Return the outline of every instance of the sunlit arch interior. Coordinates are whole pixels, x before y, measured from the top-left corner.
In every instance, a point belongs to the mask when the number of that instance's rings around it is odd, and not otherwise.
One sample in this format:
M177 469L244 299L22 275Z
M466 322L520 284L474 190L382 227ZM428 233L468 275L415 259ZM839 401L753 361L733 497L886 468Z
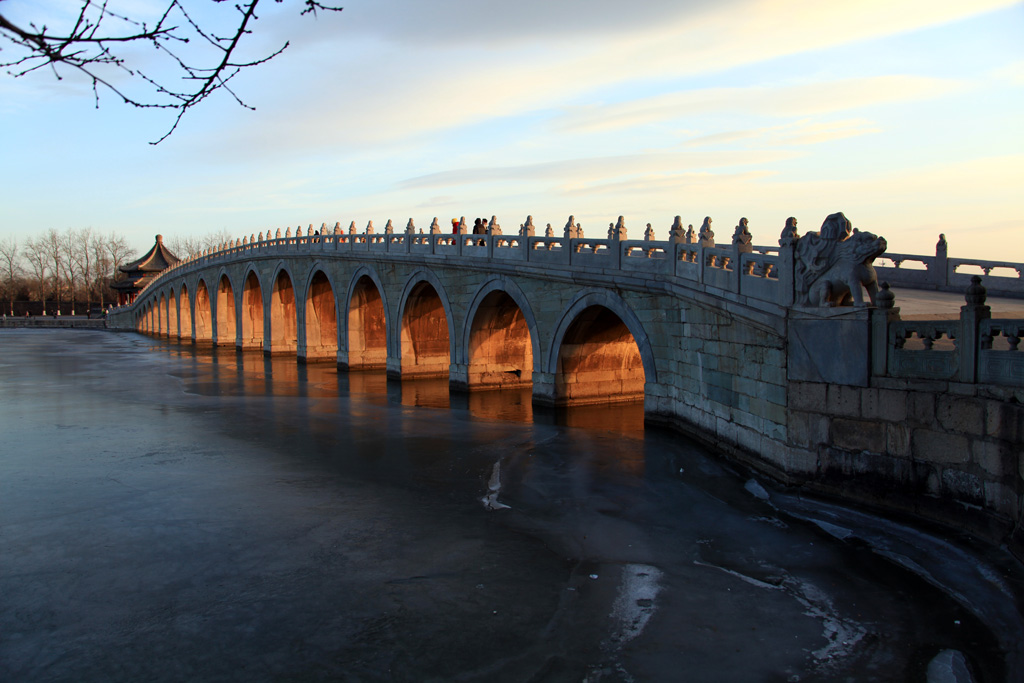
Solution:
M194 334L192 328L192 309L187 286L183 282L178 296L179 318L179 324L181 332L181 336L190 340L194 338Z
M161 293L156 311L156 333L159 335L163 335L167 334L166 321L167 300L165 295Z
M510 295L501 290L488 293L475 312L468 342L468 383L471 389L491 389L532 386L533 352L530 333L522 311Z
M232 285L226 274L220 278L217 294L217 345L235 345L237 335L235 301Z
M448 377L450 369L450 340L447 317L440 297L434 287L427 282L419 282L412 290L405 304L401 326L401 372L403 377Z
M180 338L180 331L178 323L178 302L172 288L168 296L167 307L168 335L175 339Z
M387 351L387 340L386 317L381 294L373 280L368 275L362 275L355 285L349 307L348 320L348 364L351 368L374 369L386 367Z
M291 278L286 271L281 270L274 282L271 298L270 317L270 347L269 351L273 354L286 353L294 353L297 349L297 316L294 289Z
M618 315L604 306L594 305L583 310L568 327L560 345L555 376L556 404L565 405L634 401L643 401L645 376L642 359L636 340Z
M195 298L195 341L200 342L208 342L212 341L211 314L211 305L209 293L206 284L203 280L199 280L197 287Z
M263 348L264 322L264 309L262 289L258 278L255 272L250 271L245 279L242 296L242 313L241 317L242 329L241 346L245 349L253 348L258 349Z
M306 359L311 360L337 360L338 338L336 305L333 290L327 277L323 272L318 270L314 275L309 288L305 309L306 329Z

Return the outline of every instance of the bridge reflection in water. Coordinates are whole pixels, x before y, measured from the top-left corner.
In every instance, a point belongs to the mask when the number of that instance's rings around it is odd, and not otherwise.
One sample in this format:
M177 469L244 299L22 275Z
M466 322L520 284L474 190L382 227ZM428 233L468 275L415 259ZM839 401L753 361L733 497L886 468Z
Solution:
M382 404L389 403L412 407L466 411L472 418L520 422L533 422L616 433L622 436L639 436L644 430L643 400L553 408L533 405L531 386L464 392L453 392L447 379L435 377L400 380L389 379L382 370L340 370L328 363L297 364L294 358L264 355L260 352L238 351L229 347L204 346L172 342L155 344L152 350L192 359L195 370L206 365L208 372L196 372L197 379L185 385L188 392L207 395L278 396L300 395L306 398L329 399L347 395Z

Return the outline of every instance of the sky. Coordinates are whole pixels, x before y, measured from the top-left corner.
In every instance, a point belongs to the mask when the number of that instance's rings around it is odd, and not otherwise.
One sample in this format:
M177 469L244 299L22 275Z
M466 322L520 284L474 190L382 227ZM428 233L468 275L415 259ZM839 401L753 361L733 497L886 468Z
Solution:
M885 236L891 253L933 254L939 233L945 233L951 257L1024 262L1024 9L1024 3L999 0L640 0L630 3L608 0L340 0L344 13L300 17L298 1L262 7L245 55L265 55L290 40L284 54L235 78L233 88L254 112L221 92L187 114L173 136L153 147L174 121L171 112L133 109L101 91L98 109L88 83L65 69L59 82L46 70L18 79L0 73L0 239L76 227L122 234L142 254L158 232L169 238L225 232L238 237L300 225L405 223L496 216L505 233L515 232L528 215L559 232L571 213L590 237L604 237L609 223L624 215L631 239L640 239L648 222L664 240L675 216L696 227L710 215L719 241L727 241L739 219L746 216L755 244L775 245L788 216L798 217L800 233L819 229L826 215L842 210L857 228ZM73 3L68 0L0 0L0 12L10 19L60 25ZM110 3L142 19L161 9L157 0L117 0ZM214 22L229 3L185 0L197 19ZM138 65L159 74L151 49L129 52Z

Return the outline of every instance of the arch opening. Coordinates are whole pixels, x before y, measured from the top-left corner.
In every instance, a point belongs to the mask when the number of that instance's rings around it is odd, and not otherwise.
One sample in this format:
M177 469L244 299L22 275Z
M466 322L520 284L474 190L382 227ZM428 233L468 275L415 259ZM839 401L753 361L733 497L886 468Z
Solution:
M211 303L209 293L206 285L204 281L200 280L197 286L195 298L195 341L200 342L208 342L212 341L211 312Z
M306 359L311 360L337 360L338 340L336 305L333 290L327 277L322 271L317 271L310 284L305 310L306 326Z
M170 292L167 303L168 334L171 338L176 339L180 338L180 333L178 317L178 301L172 288Z
M166 323L167 300L165 295L161 293L156 310L156 331L157 335L166 335L168 332Z
M555 405L579 405L605 403L643 401L645 376L640 350L635 339L623 321L612 311L604 306L594 305L583 310L567 329L559 349L555 379Z
M194 339L192 327L192 309L187 287L183 282L178 297L179 319L179 325L181 332L181 336L190 340Z
M245 349L261 349L264 344L264 310L262 290L259 280L255 272L250 271L243 284L241 320L242 324L241 347Z
M286 271L282 270L278 275L274 283L271 297L270 318L270 354L295 353L297 349L297 317L294 288L290 277Z
M475 312L468 342L468 384L471 389L490 389L532 387L533 353L530 332L522 311L509 294L502 291L492 291L484 298Z
M348 364L350 368L369 369L385 368L387 359L387 339L386 318L381 294L376 285L369 276L363 275L355 285L349 307L348 320Z
M217 345L234 345L237 335L235 301L231 282L225 273L220 279L217 292L217 320L216 324L217 330L216 341Z
M401 373L403 377L448 377L450 373L450 340L447 319L441 299L434 287L427 282L420 282L412 290L405 304L401 330Z

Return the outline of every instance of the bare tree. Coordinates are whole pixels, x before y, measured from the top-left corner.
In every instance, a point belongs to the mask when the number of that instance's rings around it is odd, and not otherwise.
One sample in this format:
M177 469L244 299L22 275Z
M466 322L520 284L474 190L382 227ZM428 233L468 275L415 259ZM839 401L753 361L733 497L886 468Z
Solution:
M77 235L74 229L69 228L62 234L58 235L59 245L58 257L60 262L60 269L63 273L68 290L71 305L70 314L75 316L77 299L76 294L81 273L77 252Z
M123 236L117 235L112 233L104 241L104 248L109 258L108 270L106 271L111 279L115 281L119 278L119 269L134 253Z
M107 238L94 233L89 240L88 248L92 257L93 280L92 287L98 292L100 308L104 307L107 290L113 278L111 259L108 253L106 244Z
M167 240L167 246L174 255L181 259L193 258L200 255L205 249L216 249L225 242L233 239L232 235L225 228L220 231L199 236L190 235L184 236L173 236Z
M13 236L0 241L0 268L2 268L4 285L8 296L10 316L14 316L14 299L17 286L17 280L22 273L21 256L17 241Z
M86 307L91 303L94 286L94 275L93 271L94 265L92 253L90 246L92 238L92 228L84 228L72 233L73 255L83 288Z
M43 248L49 261L50 269L57 309L58 316L63 298L63 281L62 283L64 242L60 233L55 228L50 228L41 238Z
M289 46L289 42L268 54L253 58L241 58L242 44L258 18L256 10L260 0L240 0L230 3L214 0L213 6L229 13L223 34L216 19L198 19L204 13L186 0L163 0L163 12L151 15L149 21L117 12L111 7L115 0L77 0L81 8L69 25L54 29L31 22L19 26L0 14L0 37L15 46L14 55L0 63L12 76L19 77L48 67L59 81L64 70L70 69L81 73L91 84L97 108L101 89L109 91L126 104L139 108L160 108L178 112L170 129L152 144L158 144L174 132L185 113L218 90L225 90L241 106L253 110L232 89L229 82L244 69L262 64L274 58ZM170 74L157 75L128 64L127 56L132 45L149 44L163 59L163 66L172 70ZM323 5L319 0L294 0L302 5L300 15L315 14L319 11L339 12L342 8ZM143 95L132 94L128 88L142 89ZM170 85L182 81L182 86Z
M45 240L41 237L36 239L28 238L25 243L24 254L29 263L36 293L43 306L41 314L46 315L46 284L50 259Z

